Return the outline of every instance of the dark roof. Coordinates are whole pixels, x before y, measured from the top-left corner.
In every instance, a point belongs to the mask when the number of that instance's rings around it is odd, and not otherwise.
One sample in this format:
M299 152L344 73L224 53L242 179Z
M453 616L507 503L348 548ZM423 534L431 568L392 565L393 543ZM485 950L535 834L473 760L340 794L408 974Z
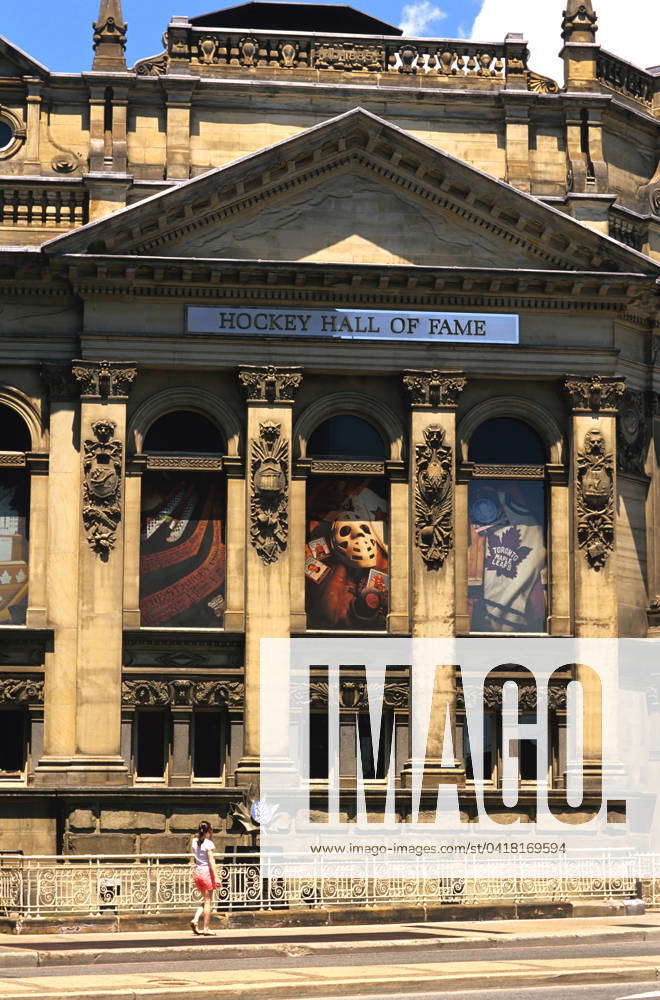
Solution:
M328 33L401 36L402 31L398 28L347 5L297 2L274 2L270 0L254 0L247 3L191 18L192 25L199 27L214 27Z

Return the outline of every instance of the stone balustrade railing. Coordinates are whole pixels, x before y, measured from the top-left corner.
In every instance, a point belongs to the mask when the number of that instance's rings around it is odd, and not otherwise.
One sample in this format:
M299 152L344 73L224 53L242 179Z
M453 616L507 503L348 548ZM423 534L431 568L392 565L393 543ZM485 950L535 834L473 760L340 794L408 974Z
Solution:
M600 48L597 60L597 79L608 88L624 96L632 99L649 108L653 106L653 100L656 83L656 78L651 74Z
M0 227L32 226L38 228L66 231L80 226L88 222L87 195L81 180L46 184L40 183L32 183L26 179L25 178L5 179L0 184Z
M529 72L527 65L528 49L521 36L510 36L502 43L483 43L459 40L402 38L397 36L357 36L194 27L184 18L173 18L166 35L167 49L162 55L139 61L134 68L138 75L158 75L187 72L197 75L222 75L251 71L254 75L268 78L275 72L309 79L309 74L329 79L339 73L368 74L376 78L388 74L397 74L399 79L420 80L426 85L475 86L479 88L499 88L514 80L517 88L543 93L555 93L558 89L556 82Z

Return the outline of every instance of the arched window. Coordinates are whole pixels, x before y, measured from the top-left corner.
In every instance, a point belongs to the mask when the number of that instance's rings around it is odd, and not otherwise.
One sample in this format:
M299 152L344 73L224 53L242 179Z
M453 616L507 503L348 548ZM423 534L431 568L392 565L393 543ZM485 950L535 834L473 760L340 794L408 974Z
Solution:
M544 633L547 627L547 530L545 470L546 452L543 442L532 427L517 419L498 417L479 425L470 440L468 456L473 466L469 487L468 610L471 631L478 633Z
M338 415L324 422L311 434L308 449L311 471L307 485L307 514L305 559L307 627L313 630L337 630L368 631L385 629L389 604L389 513L388 484L385 474L385 445L378 431L367 421L352 415Z
M141 493L140 594L141 627L222 628L225 604L225 484L221 469L226 446L222 434L207 417L191 411L178 411L161 416L149 429L145 437L143 449L146 456L146 470L142 477Z
M25 461L25 453L31 451L31 441L27 426L21 417L10 407L0 405L0 626L25 625L28 600L28 584L29 568L28 564L29 516L29 478Z

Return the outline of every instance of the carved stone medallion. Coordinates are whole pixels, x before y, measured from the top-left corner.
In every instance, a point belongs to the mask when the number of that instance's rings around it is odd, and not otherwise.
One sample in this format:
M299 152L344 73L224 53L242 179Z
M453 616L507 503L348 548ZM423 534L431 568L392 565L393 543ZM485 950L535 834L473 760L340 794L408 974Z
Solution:
M244 682L229 680L217 681L206 681L179 679L169 681L158 679L137 679L123 680L122 687L122 704L128 707L149 706L162 706L189 707L196 706L213 707L242 708L244 703Z
M269 421L260 424L260 438L252 442L250 476L250 533L251 543L265 563L273 563L286 548L288 539L288 483L289 441L281 438L281 424Z
M92 430L95 440L87 439L84 444L83 521L91 548L104 559L108 558L110 551L116 546L116 531L121 518L122 443L114 437L116 425L113 421L103 419L93 422Z
M415 542L426 565L431 569L440 569L453 545L453 478L452 474L453 458L452 448L445 444L445 429L434 424L424 430L425 443L416 445L415 504Z
M578 546L584 550L588 562L594 570L601 571L614 547L614 458L607 448L603 434L598 430L590 430L585 436L583 450L577 452L576 510Z

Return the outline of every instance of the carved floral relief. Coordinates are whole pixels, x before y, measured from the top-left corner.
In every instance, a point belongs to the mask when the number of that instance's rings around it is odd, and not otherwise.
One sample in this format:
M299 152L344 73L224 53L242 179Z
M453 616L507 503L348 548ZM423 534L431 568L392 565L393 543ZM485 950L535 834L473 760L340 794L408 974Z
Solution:
M288 520L289 442L281 437L281 424L271 421L260 424L259 438L252 442L250 474L250 533L251 543L266 564L276 562L280 553L286 549L288 540Z
M453 545L453 480L452 476L453 456L452 448L445 444L445 429L433 424L424 430L425 443L416 445L415 512L415 542L428 569L440 569Z
M106 560L116 544L116 531L121 519L122 443L114 437L116 425L112 420L102 419L92 423L93 439L87 439L84 444L83 470L84 474L82 516L89 544L94 551Z
M614 547L615 518L614 501L614 459L612 453L608 450L604 436L599 430L590 430L585 436L583 448L577 455L576 511L578 545L585 553L588 563L594 570L599 571L605 566L607 559Z

